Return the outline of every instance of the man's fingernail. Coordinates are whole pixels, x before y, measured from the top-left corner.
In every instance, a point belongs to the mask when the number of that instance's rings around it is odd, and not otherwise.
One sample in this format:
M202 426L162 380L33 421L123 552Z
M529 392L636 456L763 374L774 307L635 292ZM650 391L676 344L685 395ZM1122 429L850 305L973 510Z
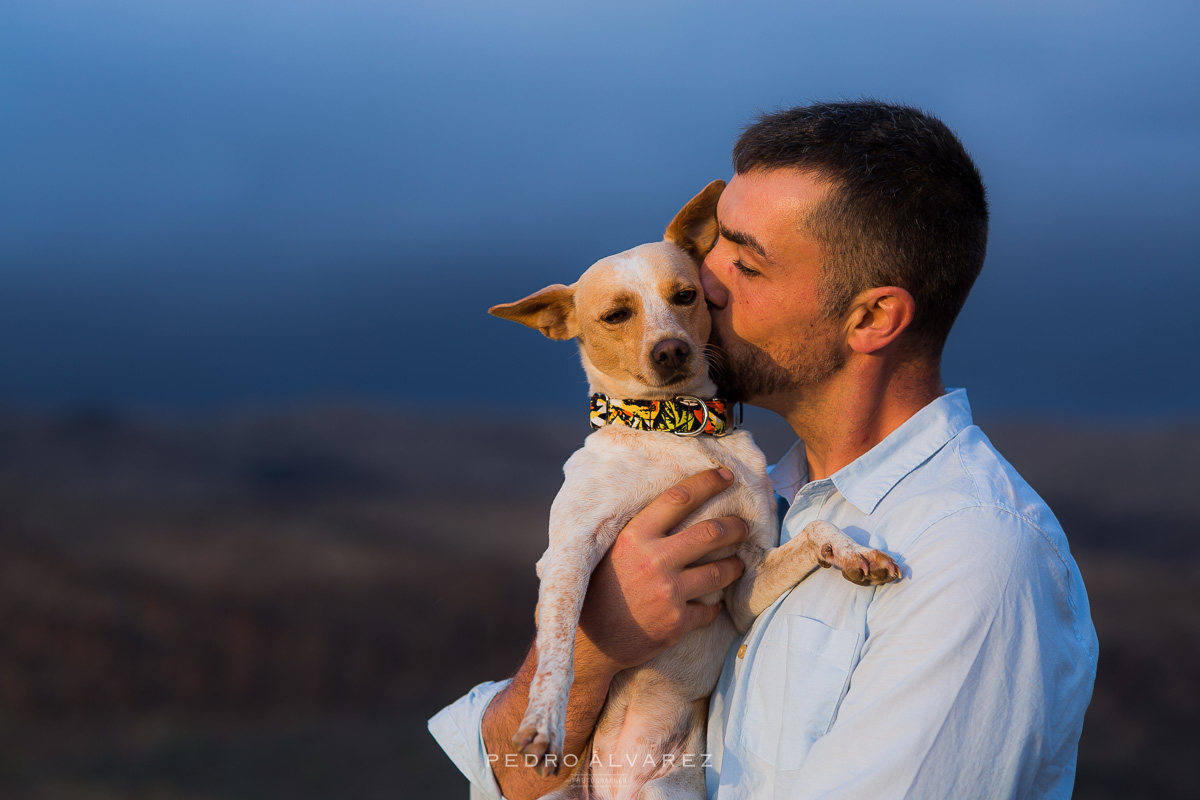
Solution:
M721 467L718 471L719 475L726 481L731 481L733 478L733 474L729 469L725 467Z

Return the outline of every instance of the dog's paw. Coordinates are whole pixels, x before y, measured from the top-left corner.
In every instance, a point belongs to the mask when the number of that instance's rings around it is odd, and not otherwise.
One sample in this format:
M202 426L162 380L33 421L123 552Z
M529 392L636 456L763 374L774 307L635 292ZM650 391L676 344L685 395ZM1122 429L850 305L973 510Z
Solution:
M881 551L861 546L837 527L827 522L819 520L808 524L802 531L811 546L815 548L818 563L823 567L837 566L846 579L860 586L874 586L889 583L899 579L901 575L900 569L892 558Z
M521 752L532 759L526 759L527 764L536 768L543 777L558 776L563 758L563 726L553 724L549 717L537 714L529 710L526 714L519 729L513 738L513 742Z
M891 557L879 550L861 547L848 539L843 543L825 542L820 549L819 561L822 567L837 566L847 580L861 586L874 586L889 583L899 579L901 575L899 567Z

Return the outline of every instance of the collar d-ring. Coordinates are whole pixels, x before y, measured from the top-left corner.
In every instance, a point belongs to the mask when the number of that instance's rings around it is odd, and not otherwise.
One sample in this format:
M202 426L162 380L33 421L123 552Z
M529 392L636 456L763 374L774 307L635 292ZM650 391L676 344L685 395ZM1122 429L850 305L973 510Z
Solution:
M710 412L707 403L695 396L687 395L680 395L675 398L676 402L681 402L685 405L697 405L703 409L704 414L703 419L697 429L689 432L676 430L672 432L677 436L690 437L694 437L704 433L707 427L710 416Z

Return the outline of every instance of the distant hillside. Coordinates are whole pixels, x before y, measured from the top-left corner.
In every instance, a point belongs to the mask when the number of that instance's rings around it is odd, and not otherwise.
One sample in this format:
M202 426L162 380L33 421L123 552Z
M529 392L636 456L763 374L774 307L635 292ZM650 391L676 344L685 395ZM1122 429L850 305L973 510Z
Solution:
M464 788L421 728L424 717L480 680L507 676L533 635L534 563L545 545L545 517L561 477L561 464L588 432L581 420L493 418L481 413L415 417L405 409L344 405L183 417L135 417L99 411L55 415L10 411L0 415L0 734L0 793L9 798L130 796L138 785L165 786L163 797L316 797L321 781L279 784L279 753L320 767L333 785L359 787L346 796L369 796L394 778L398 762L420 766L425 797L461 796ZM996 444L1053 506L1067 530L1089 586L1103 650L1101 674L1081 753L1080 797L1178 796L1200 737L1193 723L1200 701L1193 677L1200 668L1200 597L1185 568L1200 549L1200 520L1190 488L1200 484L1200 427L1098 429L1006 423L986 427ZM765 418L751 417L759 439L772 458L791 442L787 430ZM217 771L179 766L180 737L207 753ZM378 744L379 737L399 737L402 753Z

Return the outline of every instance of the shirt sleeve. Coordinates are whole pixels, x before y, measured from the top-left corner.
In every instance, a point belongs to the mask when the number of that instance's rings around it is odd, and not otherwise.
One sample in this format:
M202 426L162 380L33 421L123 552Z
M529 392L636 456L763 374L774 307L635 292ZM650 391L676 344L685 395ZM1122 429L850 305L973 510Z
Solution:
M475 687L463 697L440 711L428 721L428 729L442 748L471 784L470 799L504 800L491 768L488 754L482 738L481 727L484 713L494 697L507 687L509 680L498 682L485 682Z
M903 580L877 589L867 616L868 629L861 656L831 728L813 746L793 784L802 798L1069 798L1073 782L1077 745L1095 674L1095 642L1083 597L1082 613L1072 598L1083 591L1076 567L1037 526L1002 508L963 509L934 523L901 555Z

